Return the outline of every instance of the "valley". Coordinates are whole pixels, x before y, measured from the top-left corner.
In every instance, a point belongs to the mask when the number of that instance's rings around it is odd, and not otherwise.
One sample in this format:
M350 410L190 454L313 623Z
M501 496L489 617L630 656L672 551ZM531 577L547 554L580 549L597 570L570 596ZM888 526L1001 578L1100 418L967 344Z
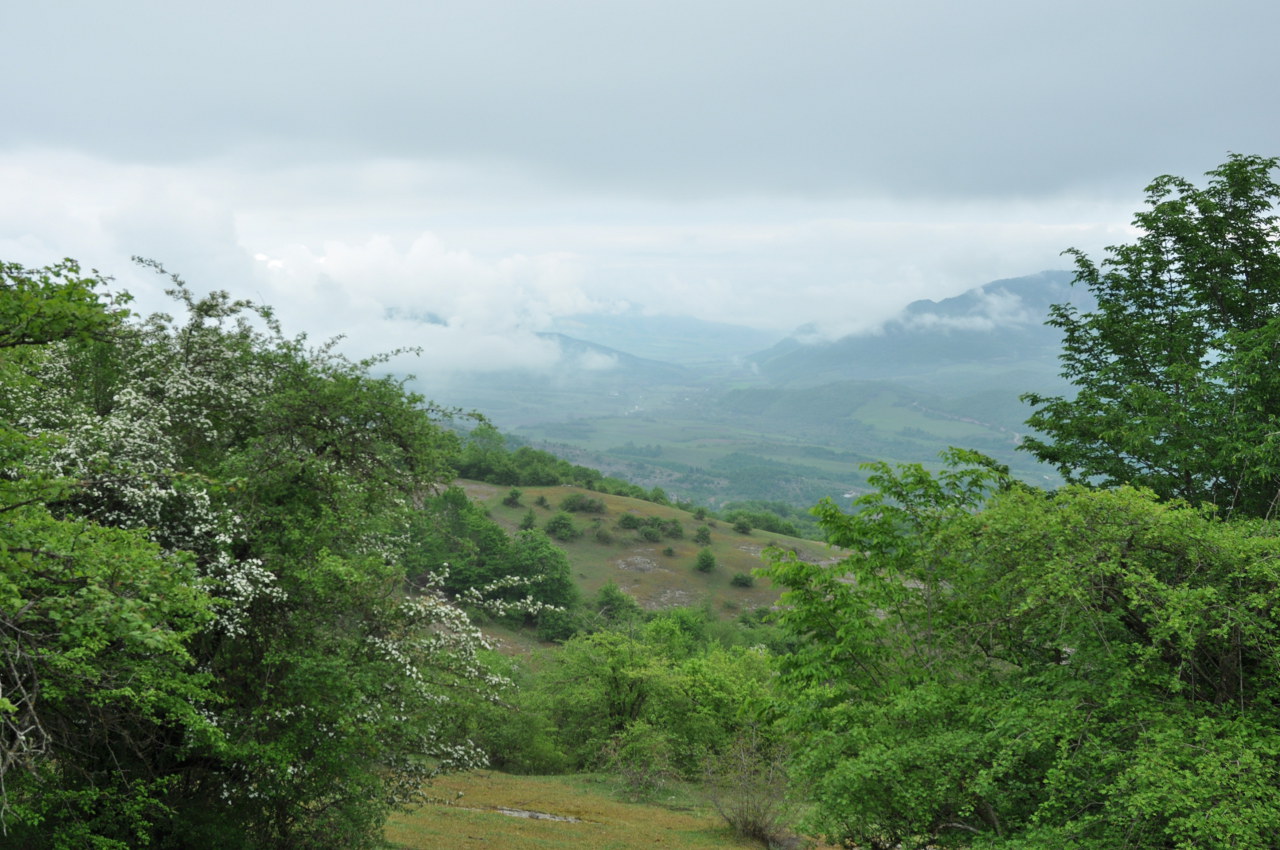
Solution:
M1068 271L1045 273L987 284L950 299L914 303L876 331L827 341L804 328L766 348L762 332L673 317L583 316L561 322L567 332L553 335L562 350L562 368L554 374L519 372L484 373L415 388L440 403L478 411L508 436L511 445L527 444L642 486L663 488L672 498L717 507L743 500L777 501L805 509L824 497L842 501L867 489L860 464L878 460L935 466L939 453L952 445L976 449L1009 466L1018 478L1044 487L1057 484L1057 474L1018 449L1030 409L1018 399L1021 392L1064 392L1067 386L1058 375L1059 334L1043 324L1051 304L1079 300Z

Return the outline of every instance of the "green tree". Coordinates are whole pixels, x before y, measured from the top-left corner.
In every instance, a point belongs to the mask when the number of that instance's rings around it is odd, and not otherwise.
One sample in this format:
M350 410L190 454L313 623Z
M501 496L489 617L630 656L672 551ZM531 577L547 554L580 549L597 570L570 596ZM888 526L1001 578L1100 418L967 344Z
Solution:
M865 847L1270 847L1280 810L1273 788L1280 777L1280 650L1274 591L1280 549L1274 523L1224 520L1213 512L1127 488L1101 491L1072 486L1051 495L1012 483L1003 470L973 454L953 452L950 460L967 463L932 476L920 467L875 466L869 481L879 490L860 498L848 516L826 502L818 511L833 543L854 553L834 569L775 552L768 573L786 591L777 616L795 640L782 662L786 722L796 735L795 772L817 801L812 825L838 841Z
M437 422L438 412L393 380L369 375L379 361L350 362L328 347L283 337L270 311L217 293L197 298L175 277L172 290L184 315L128 319L89 294L102 279L76 279L71 265L30 272L5 265L0 314L17 318L8 347L1 347L0 442L0 606L13 629L0 628L0 649L14 665L2 671L3 781L22 846L357 847L377 842L386 810L413 799L433 770L476 762L477 751L466 743L465 719L499 685L480 658L481 637L428 571L408 593L413 522L428 492L451 477L457 440Z
M694 542L703 546L708 546L711 542L711 535L709 527L703 525L698 527L693 538Z
M158 750L175 738L216 753L226 742L207 712L213 701L209 674L198 670L188 642L214 619L214 604L187 553L161 550L143 529L112 529L67 515L57 507L85 485L76 478L61 476L54 468L61 441L55 433L36 433L23 409L25 400L56 405L57 392L39 376L52 348L61 345L105 346L121 330L128 315L103 291L106 281L69 261L41 270L0 263L0 420L0 599L0 834L7 845L123 847L142 842L168 816L169 778L153 770ZM171 759L178 751L168 748L160 755Z
M696 557L695 566L698 571L708 573L714 570L717 563L713 552L708 548L701 548Z
M1049 324L1064 329L1063 375L1077 387L1073 398L1027 394L1023 398L1037 408L1027 422L1044 436L1030 436L1022 446L1058 469L1070 481L1148 487L1162 496L1215 504L1225 512L1264 517L1273 513L1280 493L1280 252L1280 221L1274 213L1280 190L1273 176L1280 159L1235 155L1210 174L1204 189L1176 176L1161 176L1147 188L1148 208L1133 219L1141 234L1134 243L1111 247L1100 264L1074 249L1077 283L1087 286L1097 300L1097 309L1082 314L1069 305L1054 306Z

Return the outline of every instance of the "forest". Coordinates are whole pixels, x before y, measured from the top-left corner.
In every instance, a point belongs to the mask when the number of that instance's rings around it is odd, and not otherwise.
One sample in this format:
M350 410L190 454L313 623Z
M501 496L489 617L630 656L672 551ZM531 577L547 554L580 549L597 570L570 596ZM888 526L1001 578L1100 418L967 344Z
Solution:
M0 845L27 848L387 848L386 819L430 800L441 775L483 767L515 775L609 774L640 797L681 782L699 789L738 839L769 845L802 836L849 848L1280 848L1280 272L1279 159L1234 154L1200 185L1176 176L1157 177L1134 221L1136 237L1098 259L1069 251L1096 307L1055 306L1047 321L1063 332L1062 370L1073 391L1058 397L1029 393L1031 435L1021 448L1060 472L1063 487L1037 489L972 448L953 448L937 464L872 462L851 511L825 499L802 519L761 500L716 513L523 446L510 450L492 424L419 397L379 359L348 360L337 344L284 335L273 309L216 291L202 295L156 262L141 260L168 281L174 314L137 315L107 277L67 260L36 268L0 262ZM729 618L707 604L648 608L614 584L584 589L562 547L587 533L601 547L627 536L697 557L688 574L726 572L713 538L770 532L760 566L722 583L781 595ZM519 528L507 529L456 484L462 479L495 485ZM533 655L496 651L494 633L523 634L540 647ZM823 536L832 558L811 557L792 541ZM672 512L645 519L613 499L628 498ZM573 485L556 505L520 489Z

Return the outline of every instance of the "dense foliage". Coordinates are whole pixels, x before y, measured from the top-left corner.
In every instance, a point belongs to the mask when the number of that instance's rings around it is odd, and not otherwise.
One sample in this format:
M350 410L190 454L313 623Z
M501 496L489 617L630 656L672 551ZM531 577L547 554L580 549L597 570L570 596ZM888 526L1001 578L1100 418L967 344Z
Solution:
M836 542L855 553L834 570L779 556L770 572L787 589L783 622L802 641L783 661L795 733L805 735L798 766L820 805L814 823L829 835L867 847L1271 847L1280 818L1280 622L1277 618L1280 546L1273 524L1224 521L1208 511L1125 488L1096 492L1073 486L1051 495L1012 483L995 468L966 465L932 476L917 466L876 469L877 492L862 498L851 516L825 504L821 516Z
M16 847L361 847L376 840L386 808L410 800L433 771L477 758L456 725L463 705L483 703L503 683L480 662L480 637L420 560L410 576L407 557L420 507L449 475L457 439L394 380L370 376L369 366L281 335L269 311L218 293L197 299L175 278L172 291L185 315L133 319L103 293L104 280L67 263L38 271L4 264L0 299L5 331L0 343L0 537L0 826ZM542 562L536 539L524 560Z

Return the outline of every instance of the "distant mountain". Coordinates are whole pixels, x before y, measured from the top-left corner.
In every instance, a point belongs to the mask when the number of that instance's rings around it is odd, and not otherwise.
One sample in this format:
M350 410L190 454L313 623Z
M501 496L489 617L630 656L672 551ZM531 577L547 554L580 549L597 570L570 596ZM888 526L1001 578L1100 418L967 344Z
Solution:
M632 313L618 314L584 314L556 319L554 329L575 338L623 350L639 357L685 365L706 364L742 358L776 341L778 334L741 326L678 316L649 316Z
M989 372L1020 371L1031 377L1056 375L1061 333L1045 324L1051 304L1069 302L1089 307L1089 292L1071 286L1074 274L1068 271L1045 271L1031 276L995 281L943 301L920 300L909 305L879 329L829 341L818 339L804 329L769 349L749 357L760 373L776 385L798 387L852 380L892 380L938 388L981 367L989 380Z

